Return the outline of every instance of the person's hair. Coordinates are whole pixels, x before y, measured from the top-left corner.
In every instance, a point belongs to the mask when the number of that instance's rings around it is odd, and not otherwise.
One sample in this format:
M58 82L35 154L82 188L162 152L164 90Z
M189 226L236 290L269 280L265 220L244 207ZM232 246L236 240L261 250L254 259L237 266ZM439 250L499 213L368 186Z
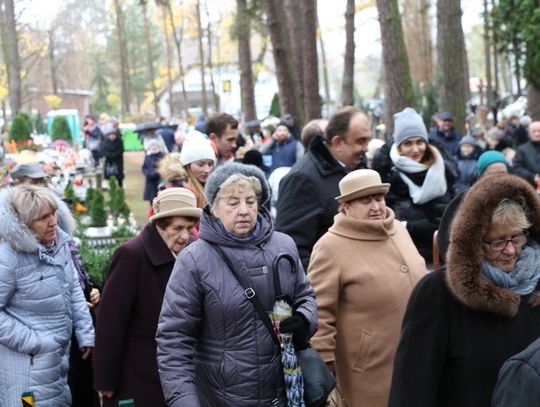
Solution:
M232 116L226 113L217 113L208 118L205 124L205 131L208 136L212 133L214 133L219 137L221 137L229 125L231 129L237 129L239 124L237 120Z
M188 177L185 169L181 162L180 153L173 152L165 155L164 157L160 159L157 166L157 170L162 180L184 180Z
M45 207L49 207L55 211L58 209L58 204L52 192L46 188L29 185L14 186L12 192L10 199L12 207L21 222L29 227L39 216L41 210Z
M359 113L364 114L360 109L350 106L348 106L341 109L334 113L330 119L326 128L325 135L325 140L327 145L331 145L332 138L335 136L338 136L346 140L347 135L349 128L350 122L353 116Z
M431 145L427 142L424 139L424 141L426 145L426 149L422 158L420 162L422 164L429 168L434 164L436 160L436 156ZM398 148L398 152L400 155L404 155L401 150L399 146ZM442 157L441 155L441 159L443 159Z
M189 189L195 194L197 201L197 207L204 208L207 204L204 192L204 186L195 176L192 171L190 167L192 163L185 166L186 173L189 186Z
M258 201L260 201L262 193L262 186L260 181L257 177L253 176L247 176L243 174L233 174L222 183L212 203L212 211L216 208L218 201L229 196L230 196L232 188L236 186L243 187L247 185L251 186L254 190Z
M300 138L303 145L307 151L309 145L311 141L315 136L320 135L324 138L324 132L320 124L326 122L322 119L316 119L307 123L302 129Z
M528 229L531 225L531 224L528 218L528 212L525 206L524 201L521 197L514 198L516 199L505 198L498 204L493 213L491 219L491 225L514 225L522 229Z
M153 221L154 226L155 226L162 230L166 229L172 223L174 218L178 216L179 215L174 215L176 216L171 216L157 219ZM188 220L189 221L195 222L199 219L197 218L186 216L181 216L184 218Z

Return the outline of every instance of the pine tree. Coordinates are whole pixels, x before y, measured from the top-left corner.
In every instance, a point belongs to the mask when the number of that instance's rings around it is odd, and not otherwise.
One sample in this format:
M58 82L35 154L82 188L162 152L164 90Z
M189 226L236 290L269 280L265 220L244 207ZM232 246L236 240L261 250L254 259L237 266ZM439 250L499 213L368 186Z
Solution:
M103 194L100 189L95 189L93 193L92 204L89 211L90 213L91 222L92 226L97 227L102 227L107 225L107 216L105 210L105 203Z
M12 122L9 131L9 136L10 140L15 140L13 141L20 142L25 141L31 139L31 134L32 130L31 126L28 126L28 122L22 113L18 113L15 117Z
M47 129L42 117L39 111L38 111L36 116L35 117L34 125L36 133L39 134L45 134L47 131Z
M53 121L51 133L51 138L54 142L54 140L66 140L71 141L72 137L71 136L71 132L69 128L69 125L65 117L61 116L56 116Z

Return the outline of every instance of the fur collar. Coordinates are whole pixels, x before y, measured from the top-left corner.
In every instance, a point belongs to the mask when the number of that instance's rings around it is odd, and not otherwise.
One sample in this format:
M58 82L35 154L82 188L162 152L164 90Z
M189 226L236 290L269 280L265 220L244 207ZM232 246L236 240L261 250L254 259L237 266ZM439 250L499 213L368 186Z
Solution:
M37 238L31 229L25 225L21 224L10 203L10 199L13 188L5 188L0 190L0 219L3 219L0 223L0 239L10 243L14 250L29 253L34 253L39 250L40 244ZM75 227L75 223L70 211L66 204L51 190L52 195L56 198L58 206L57 215L59 228L69 235L73 234Z
M451 228L446 277L449 289L460 302L473 309L490 312L503 316L512 317L517 313L521 299L519 295L512 290L497 287L481 275L481 264L484 259L482 247L483 240L491 220L492 213L502 199L511 197L522 196L529 210L529 219L532 224L530 232L533 239L540 242L540 202L535 190L523 179L513 175L484 176L469 190L459 208Z

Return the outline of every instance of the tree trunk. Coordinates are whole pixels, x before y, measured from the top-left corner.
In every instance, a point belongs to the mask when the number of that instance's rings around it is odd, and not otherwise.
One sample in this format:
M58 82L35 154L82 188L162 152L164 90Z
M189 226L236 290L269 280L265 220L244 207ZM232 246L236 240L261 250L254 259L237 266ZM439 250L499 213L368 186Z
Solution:
M205 117L208 117L208 104L206 92L205 73L204 55L203 44L203 33L201 17L200 6L200 0L197 0L196 5L196 14L198 33L198 46L200 63L201 83L201 104L202 112Z
M310 3L314 0L305 0L301 2L297 0L283 0L284 5L285 19L290 47L290 53L293 65L293 79L296 83L295 88L298 93L298 100L303 101L304 99L304 53L303 40L304 36L303 23L306 16L302 15L303 11L302 8L305 7L305 3Z
M384 64L385 80L385 121L387 137L393 134L393 115L407 107L415 107L415 98L409 68L407 54L398 6L397 0L377 0L377 5L381 30L381 34Z
M148 18L147 9L147 0L142 0L140 1L142 9L144 25L147 56L148 71L150 78L151 89L153 98L154 113L156 117L160 117L160 111L159 109L157 91L155 81L155 73L152 54L152 46L150 26Z
M16 26L16 20L13 0L4 0L3 25L5 29L1 30L5 33L4 47L5 63L7 66L7 70L9 97L12 118L22 109L22 95L21 66L19 50L18 37Z
M307 0L302 2L303 30L303 57L304 55L303 68L304 98L304 110L306 122L321 117L321 107L319 91L318 65L317 44L317 0Z
M322 33L318 22L317 20L318 30L318 35L319 45L321 52L321 62L323 74L324 87L325 95L325 107L326 105L325 114L327 116L329 116L329 109L331 102L330 89L328 73L328 67L326 55L324 42L322 37Z
M427 83L432 81L433 71L433 46L431 38L430 0L407 0L403 2L403 11L402 18L405 42L410 65L411 77L415 82Z
M528 97L528 108L531 117L533 121L540 121L540 89L535 88L534 85L529 85L528 88L527 99Z
M460 4L460 0L438 0L437 5L437 48L438 52L437 56L439 77L438 84L438 105L440 110L452 112L454 119L454 125L458 132L463 133L465 129L465 112L466 96L465 81L466 70L464 54L464 37L461 20L462 14Z
M183 108L186 119L189 114L188 112L189 104L185 84L185 73L183 68L182 57L183 26L183 23L180 29L180 33L178 33L174 19L172 8L170 1L167 1L167 7L169 18L170 23L177 52L179 68L180 79L182 95L183 103Z
M116 17L117 31L119 52L120 64L121 88L121 106L122 116L125 117L125 115L130 113L130 94L129 73L129 69L127 51L127 44L125 36L125 31L123 14L119 0L114 0L114 4Z
M300 122L300 106L298 97L298 93L294 91L294 81L291 72L290 66L292 66L287 42L282 30L282 26L283 20L279 18L279 10L281 10L282 4L280 0L266 0L267 12L267 24L270 36L279 90L279 99L281 114L290 113Z
M490 29L489 18L488 1L484 0L483 4L484 6L484 43L485 63L486 83L487 105L488 109L492 109L493 105L492 78L491 59L491 50Z
M207 29L208 57L208 67L211 85L213 100L214 108L216 112L220 112L219 99L216 90L215 85L213 69L212 49L212 42L213 38L211 28L210 19L210 15L208 9L208 4L209 3L205 2L205 8L208 22ZM217 40L219 43L219 36Z
M354 19L355 15L355 0L347 0L347 3L345 15L345 22L346 39L343 76L342 81L342 89L341 102L342 106L354 105L354 75L355 53L354 33L355 29Z
M256 110L254 90L254 82L251 56L250 35L251 28L250 25L250 18L247 12L247 0L237 0L236 32L238 40L238 48L240 75L241 107L245 122L257 119Z
M54 55L55 46L54 39L54 33L53 29L48 31L48 55L49 63L51 74L51 80L52 90L54 95L58 95L57 69L55 60Z
M168 88L167 86L168 95L169 115L170 117L174 116L173 109L173 90L172 67L172 50L170 37L169 32L167 28L167 12L166 5L162 5L161 9L162 15L162 21L163 25L166 48L167 70L167 78Z

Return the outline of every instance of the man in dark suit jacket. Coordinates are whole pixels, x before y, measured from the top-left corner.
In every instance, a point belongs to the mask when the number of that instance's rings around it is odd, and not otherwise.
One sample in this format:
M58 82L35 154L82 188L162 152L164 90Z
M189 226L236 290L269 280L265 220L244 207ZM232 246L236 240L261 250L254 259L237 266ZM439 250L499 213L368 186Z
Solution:
M339 110L330 118L324 136L318 135L312 140L304 157L296 163L280 183L277 206L276 229L289 235L293 238L297 246L306 273L313 246L332 224L334 216L338 213L338 203L334 198L340 194L338 183L349 171L360 168L365 168L365 155L371 136L370 123L364 113L353 107L346 107Z

